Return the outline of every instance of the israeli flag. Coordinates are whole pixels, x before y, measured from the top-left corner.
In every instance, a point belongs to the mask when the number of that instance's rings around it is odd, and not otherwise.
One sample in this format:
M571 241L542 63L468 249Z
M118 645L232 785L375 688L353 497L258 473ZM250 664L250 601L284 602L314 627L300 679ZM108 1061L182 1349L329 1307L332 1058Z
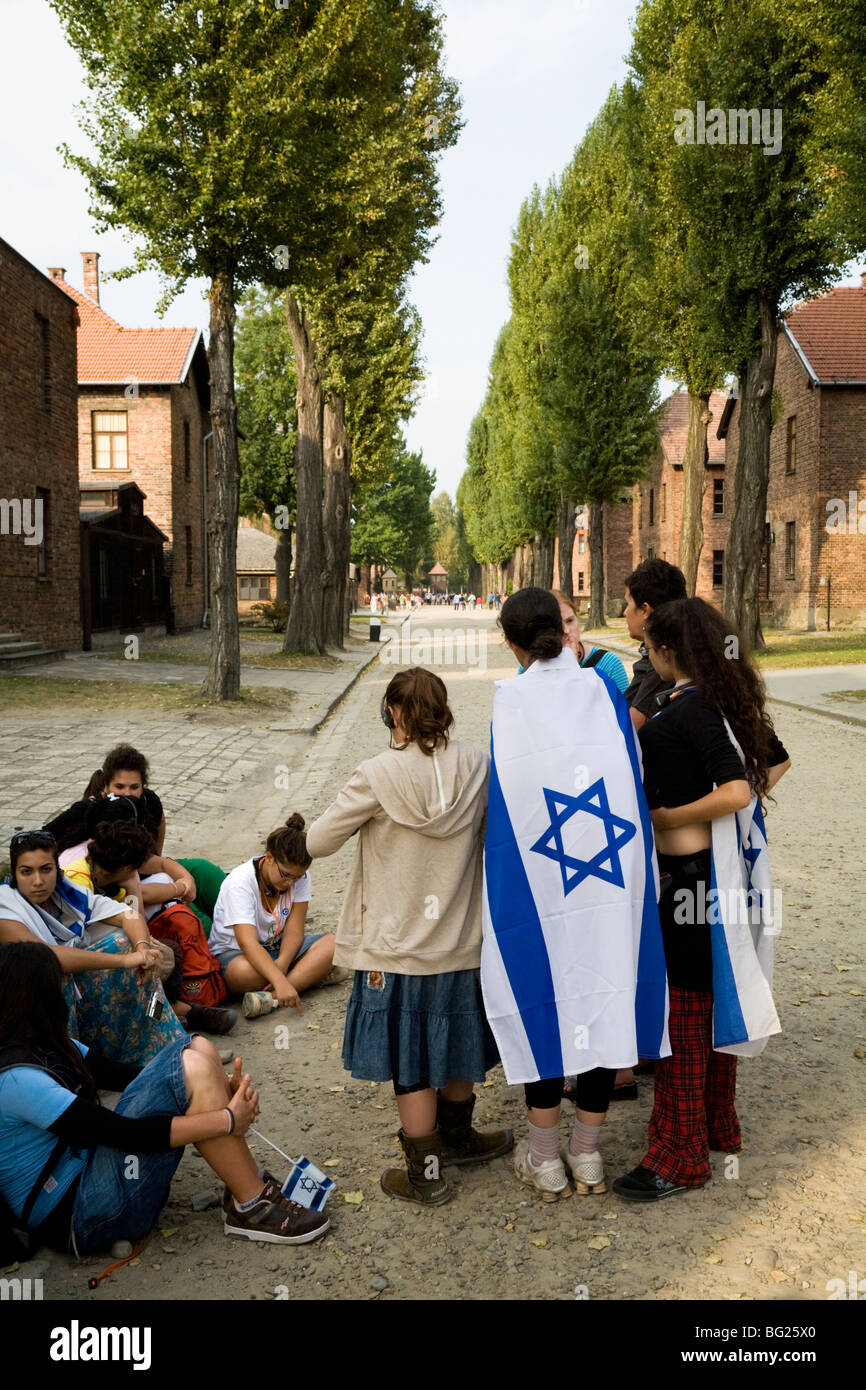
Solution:
M308 1158L301 1156L296 1160L282 1188L283 1194L289 1199L308 1209L318 1211L323 1208L331 1192L335 1187L335 1183L313 1164Z
M658 874L651 824L643 789L640 753L625 699L609 679L596 670L582 670L567 647L554 660L534 662L520 678L496 682L492 724L492 754L484 864L482 986L487 1014L510 1084L632 1065L639 1059L669 1056L667 980L658 911Z
M770 860L763 814L759 799L753 795L749 806L737 813L712 821L712 878L708 908L713 960L713 1050L745 1057L760 1055L769 1037L782 1031L772 994L774 921L771 892ZM726 720L727 733L742 758L742 752Z

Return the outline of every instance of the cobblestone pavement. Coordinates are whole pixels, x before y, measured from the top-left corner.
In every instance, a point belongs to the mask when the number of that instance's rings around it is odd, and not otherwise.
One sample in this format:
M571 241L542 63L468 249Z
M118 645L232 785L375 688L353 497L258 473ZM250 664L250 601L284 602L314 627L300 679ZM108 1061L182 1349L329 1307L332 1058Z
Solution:
M705 1188L646 1211L608 1194L544 1204L517 1184L507 1158L477 1169L451 1170L457 1192L450 1204L426 1212L389 1200L379 1188L379 1174L396 1156L397 1117L391 1089L351 1079L341 1068L340 1049L348 985L306 993L303 1010L238 1024L231 1040L262 1092L261 1130L285 1151L332 1163L339 1188L328 1203L333 1228L319 1245L286 1250L225 1239L217 1212L192 1212L191 1198L220 1188L194 1149L183 1160L163 1217L138 1266L121 1269L91 1294L86 1279L104 1264L40 1255L46 1298L86 1300L224 1298L355 1299L826 1299L829 1281L866 1273L863 1134L866 970L860 921L866 878L860 844L866 794L851 772L863 762L864 732L782 708L776 725L795 762L767 816L776 885L783 893L783 929L777 940L777 998L784 1031L759 1059L741 1064L738 1105L745 1137L741 1156L713 1155L714 1181ZM387 746L377 708L391 669L379 663L367 673L314 738L288 743L274 734L251 748L249 732L220 746L203 740L188 763L184 723L122 725L154 758L154 784L169 808L169 846L176 832L187 852L210 854L228 868L256 850L265 834L296 808L310 819L323 810L360 760ZM486 634L483 662L438 667L449 688L458 737L483 747L487 743L493 679L516 670L489 617L427 610L412 626L420 638L438 627ZM58 804L55 752L77 791L92 761L66 752L75 731L70 724L64 736L35 736L17 770L5 766L15 741L2 744L6 791L26 769L34 792ZM613 1105L602 1145L611 1178L639 1161L645 1147L653 1081L642 1078L638 1101ZM335 925L355 845L351 842L338 855L314 865L311 926L319 931ZM478 1091L477 1118L482 1126L505 1123L525 1134L522 1092L507 1086L499 1068ZM210 771L213 756L223 759L228 795L217 794ZM180 767L207 785L184 789ZM275 1156L254 1138L251 1145L263 1163ZM214 806L196 801L208 791Z

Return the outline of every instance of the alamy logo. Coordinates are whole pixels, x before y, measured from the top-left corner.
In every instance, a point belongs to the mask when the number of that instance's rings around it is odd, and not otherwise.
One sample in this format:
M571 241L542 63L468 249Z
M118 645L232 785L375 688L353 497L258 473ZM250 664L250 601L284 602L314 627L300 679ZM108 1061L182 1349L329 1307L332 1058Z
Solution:
M70 1327L55 1327L51 1332L50 1358L55 1361L131 1361L135 1371L151 1369L151 1329L147 1327L106 1327L80 1326L78 1320L72 1320Z
M24 545L41 545L43 540L43 499L0 498L0 535L24 535Z
M707 111L705 102L699 100L694 114L688 107L674 110L674 137L677 144L734 145L763 144L763 155L779 155L782 147L782 109L728 109L712 107Z
M36 1279L12 1277L13 1278L0 1278L0 1301L38 1301L43 1299L43 1281L40 1277Z

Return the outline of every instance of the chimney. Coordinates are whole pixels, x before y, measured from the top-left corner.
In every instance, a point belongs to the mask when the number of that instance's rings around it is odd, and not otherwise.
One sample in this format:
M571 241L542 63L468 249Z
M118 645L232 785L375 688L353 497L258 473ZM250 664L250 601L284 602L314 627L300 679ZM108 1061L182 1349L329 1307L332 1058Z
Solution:
M65 268L59 267L50 267L46 269L49 276L53 281L65 280L66 276L66 272Z
M99 272L98 268L99 258L99 253L91 252L82 252L83 274L83 284L84 292L99 305Z

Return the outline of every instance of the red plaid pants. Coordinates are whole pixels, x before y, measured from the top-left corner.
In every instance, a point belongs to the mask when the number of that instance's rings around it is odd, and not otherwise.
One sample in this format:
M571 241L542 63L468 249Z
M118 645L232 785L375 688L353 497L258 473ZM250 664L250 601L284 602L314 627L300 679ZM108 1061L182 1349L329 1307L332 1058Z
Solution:
M691 1187L701 1187L711 1176L709 1149L735 1154L741 1148L741 1134L735 1107L737 1057L712 1051L712 993L670 987L669 1029L672 1055L655 1063L654 1104L649 1126L649 1148L641 1164L662 1178Z

